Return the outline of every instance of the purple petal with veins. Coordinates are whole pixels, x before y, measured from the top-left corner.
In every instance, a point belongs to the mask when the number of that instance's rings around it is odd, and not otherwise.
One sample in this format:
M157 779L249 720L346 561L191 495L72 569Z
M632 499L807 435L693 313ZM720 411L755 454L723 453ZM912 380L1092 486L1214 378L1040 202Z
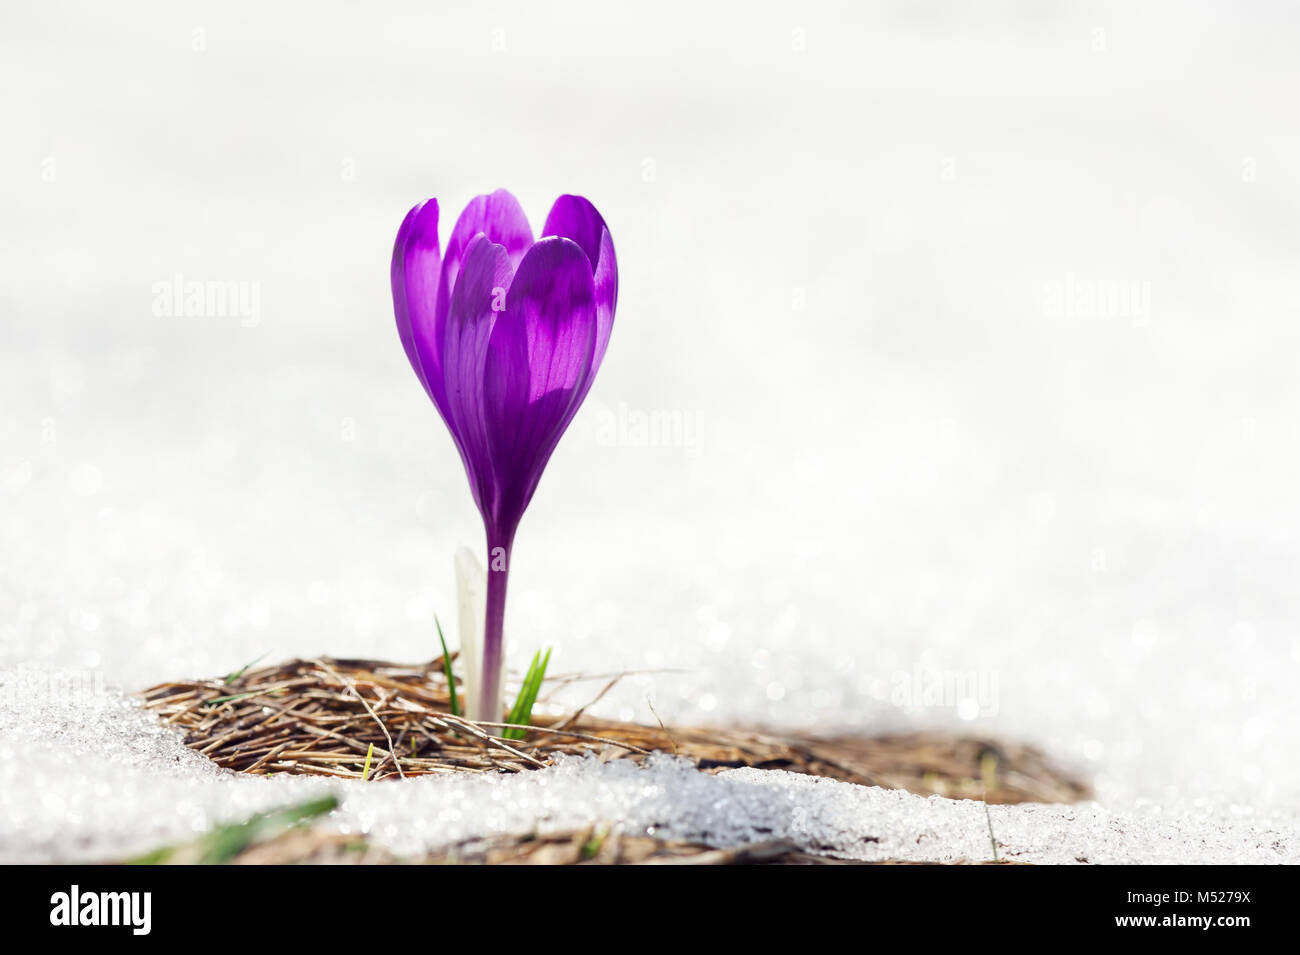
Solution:
M509 558L517 527L535 492L548 461L589 390L609 343L617 300L617 266L609 228L594 206L582 196L562 195L551 208L540 240L535 241L523 209L509 191L474 198L460 215L443 250L439 243L437 201L430 199L411 209L399 230L392 262L392 287L399 337L415 373L446 423L459 452L485 526L490 560L478 719L499 720L504 606Z

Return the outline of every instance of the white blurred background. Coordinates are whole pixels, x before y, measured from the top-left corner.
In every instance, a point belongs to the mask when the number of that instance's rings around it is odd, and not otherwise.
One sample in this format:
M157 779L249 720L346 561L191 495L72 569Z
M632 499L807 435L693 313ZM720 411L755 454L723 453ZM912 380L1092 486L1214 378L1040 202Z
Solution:
M387 274L392 239L407 207L436 194L449 224L473 194L509 187L539 228L556 194L584 193L605 213L618 248L621 290L612 346L587 406L556 454L518 536L507 628L512 665L551 644L556 671L664 670L628 679L599 705L610 716L688 720L864 730L943 724L1036 741L1097 777L1103 796L1288 805L1300 796L1297 546L1300 146L1296 17L1282 3L653 3L467 4L41 3L0 13L0 81L5 91L0 245L0 664L79 670L126 688L309 653L423 660L435 655L434 614L454 633L453 550L481 543L481 527L451 442L408 367L393 326ZM257 304L245 314L157 315L156 285L236 281Z

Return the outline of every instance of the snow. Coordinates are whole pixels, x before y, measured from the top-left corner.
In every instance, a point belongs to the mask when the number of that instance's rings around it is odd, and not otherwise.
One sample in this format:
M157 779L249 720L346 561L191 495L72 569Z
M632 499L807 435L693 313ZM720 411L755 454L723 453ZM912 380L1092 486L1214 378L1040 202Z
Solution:
M498 835L565 830L593 824L728 847L771 839L788 839L807 850L849 859L980 860L991 858L987 819L982 803L921 796L778 771L732 770L713 775L699 772L686 760L659 753L642 768L626 760L566 757L551 769L509 776L421 777L402 784L370 784L294 778L255 778L216 770L129 700L114 692L69 693L56 705L41 702L36 688L68 683L56 674L28 672L5 686L11 707L0 727L0 857L9 862L120 858L193 837L219 823L333 791L341 803L324 824L341 832L361 834L403 856ZM1152 804L1116 813L1096 804L989 808L1001 858L1039 863L1212 862L1296 863L1300 861L1286 818L1240 810L1225 819L1200 809L1167 814ZM41 744L18 752L26 731ZM11 721L19 711L26 726Z
M476 192L510 186L538 225L555 193L584 191L610 218L621 264L619 313L609 355L584 411L554 458L517 539L507 630L513 665L549 645L561 671L636 671L595 708L621 718L750 724L857 731L935 725L1032 741L1096 780L1099 805L993 809L1005 855L1041 861L1295 861L1300 795L1296 549L1300 387L1295 378L1300 137L1294 133L1295 29L1280 6L1072 4L1060 10L818 4L724 9L669 2L639 20L590 2L564 23L523 4L447 13L414 6L382 16L317 4L310 19L253 5L142 5L130 13L70 2L0 13L0 81L14 91L0 171L6 218L0 233L0 670L0 857L22 859L111 857L302 796L319 782L224 778L117 695L174 677L222 674L254 660L325 653L416 661L437 654L432 615L454 616L453 552L482 535L451 445L408 369L392 327L386 277L391 238L407 206L432 192L451 210ZM845 852L981 856L988 844L982 807L745 771L707 778L664 763L638 775L621 766L564 766L536 776L348 788L336 820L408 850L508 827L602 818L725 843L768 829ZM244 312L183 318L157 306L176 278L244 284ZM556 703L586 702L588 685Z

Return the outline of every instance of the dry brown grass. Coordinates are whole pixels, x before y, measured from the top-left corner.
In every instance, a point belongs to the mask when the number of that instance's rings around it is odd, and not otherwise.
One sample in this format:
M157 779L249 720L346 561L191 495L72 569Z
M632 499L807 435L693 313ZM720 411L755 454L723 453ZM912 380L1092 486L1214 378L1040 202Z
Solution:
M449 848L416 858L399 858L360 839L308 829L296 829L245 850L235 857L234 864L311 864L378 865L401 864L506 865L873 865L927 864L895 861L862 862L809 854L787 840L772 840L721 850L695 843L657 839L649 836L622 834L596 826L556 833L503 836ZM986 860L968 860L950 864L963 865L996 864ZM181 856L171 862L194 861ZM1002 866L1020 863L999 862Z
M814 737L701 727L664 727L596 719L580 711L561 717L537 717L523 740L502 739L505 724L477 723L452 715L442 659L410 666L372 660L316 658L249 670L226 678L179 681L159 685L140 694L145 706L184 732L187 745L227 768L254 774L293 773L361 779L368 753L373 753L367 777L375 781L441 773L522 772L544 767L561 754L595 753L602 759L643 759L654 750L678 753L706 771L745 766L794 771L858 783L961 798L985 798L991 803L1079 801L1089 796L1087 785L1055 766L1035 748L978 737L930 732L868 737Z

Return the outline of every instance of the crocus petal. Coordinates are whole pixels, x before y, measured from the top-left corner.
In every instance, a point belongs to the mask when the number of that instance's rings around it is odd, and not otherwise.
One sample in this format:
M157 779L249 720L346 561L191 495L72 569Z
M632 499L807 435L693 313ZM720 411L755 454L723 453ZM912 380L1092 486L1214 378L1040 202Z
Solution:
M599 260L595 271L594 280L598 325L596 348L593 363L593 370L589 383L595 378L595 372L603 358L611 336L617 299L618 284L617 267L613 244L609 231L605 228L602 232Z
M562 195L553 204L543 227L543 236L562 236L570 239L580 246L589 259L593 273L600 257L602 232L607 230L606 224L592 203L583 197L574 195Z
M594 365L598 367L603 357L611 335L617 299L617 264L611 235L603 218L591 202L582 196L564 195L558 198L550 210L543 229L543 236L559 235L571 239L581 247L590 261L594 274L598 329Z
M552 452L567 427L589 385L597 334L594 280L589 259L578 244L565 237L550 237L537 242L522 259L506 296L506 310L497 316L489 340L485 365L483 407L494 477L491 497L483 515L500 532L510 535L528 504Z
M485 410L483 406L485 365L490 335L498 314L505 306L506 291L511 284L512 270L507 250L480 233L469 245L451 299L445 324L443 344L443 381L448 411L476 501L482 509L491 472L487 442Z
M436 199L429 199L412 208L402 223L395 242L391 267L391 280L395 314L400 339L409 361L425 389L450 425L442 395L440 353L441 339L434 334L441 262L438 229L439 208Z
M479 195L469 203L461 214L449 238L443 258L440 287L437 303L437 326L440 331L454 288L470 246L476 236L481 233L493 242L505 248L512 267L516 269L533 241L533 233L520 204L510 192L501 189L489 195Z

